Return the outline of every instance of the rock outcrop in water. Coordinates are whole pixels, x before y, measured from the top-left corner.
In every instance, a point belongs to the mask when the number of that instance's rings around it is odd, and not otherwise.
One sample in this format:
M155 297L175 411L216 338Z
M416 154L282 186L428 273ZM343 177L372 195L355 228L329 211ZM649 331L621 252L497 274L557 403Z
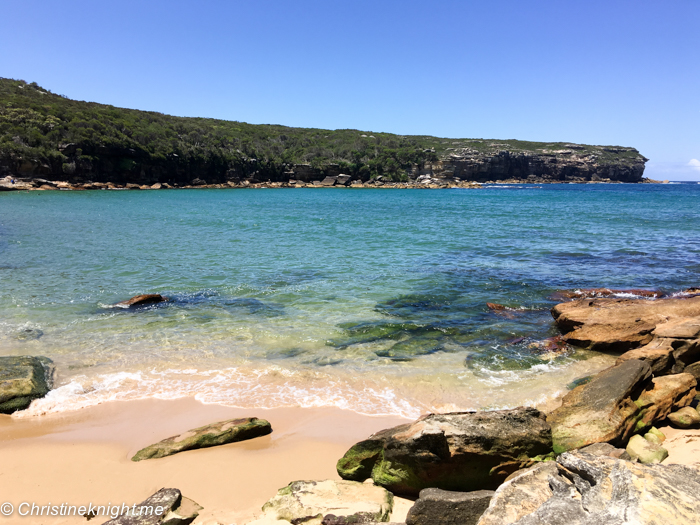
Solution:
M28 408L32 401L45 396L52 387L54 368L53 362L45 357L23 356L19 357L0 357L0 414L10 414L16 411Z

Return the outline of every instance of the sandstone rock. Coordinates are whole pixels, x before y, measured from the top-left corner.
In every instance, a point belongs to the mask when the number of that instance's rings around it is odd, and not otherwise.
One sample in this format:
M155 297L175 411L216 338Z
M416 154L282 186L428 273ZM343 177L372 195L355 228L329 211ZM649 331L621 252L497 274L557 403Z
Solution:
M128 189L133 190L137 190L141 189L141 186L137 184L133 183L128 183L124 186Z
M635 430L640 408L633 402L647 386L651 378L651 371L649 365L641 361L631 360L605 370L598 374L588 383L577 387L564 396L561 407L555 410L546 417L552 428L553 450L557 453L580 448L593 443L625 441Z
M563 291L555 292L551 297L555 299L574 299L597 298L620 296L633 296L651 298L658 298L664 295L662 292L652 290L632 289L620 289L597 288L593 289L579 289L571 291Z
M296 481L279 490L277 495L264 504L262 509L270 518L286 520L293 523L308 525L321 525L325 518L329 518L326 522L338 523L338 518L345 518L347 523L388 522L393 506L393 495L382 487L351 481L342 481L324 480L322 481Z
M102 525L188 525L195 520L203 508L195 502L183 496L178 489L168 488L163 488L142 502L133 506L125 513L115 519L107 521Z
M689 365L684 368L683 372L686 373L693 375L696 379L697 380L695 381L700 380L700 362L696 362Z
M410 424L385 430L352 447L338 463L337 468L340 477L362 480L370 473L375 483L397 494L418 495L421 489L431 487L457 491L468 491L495 488L511 473L532 463L530 458L551 453L551 432L543 414L535 409L520 409L485 412L467 412L427 415Z
M654 433L648 432L642 437L649 442L657 445L661 445L662 441L660 437Z
M606 456L618 459L630 460L631 458L625 449L617 448L607 443L595 443L579 449L579 452L597 456Z
M152 189L161 189L163 187L161 183L156 183L152 185L149 187Z
M651 442L639 435L633 435L625 449L632 459L637 459L641 463L647 464L654 463L659 463L668 457L668 451L657 444Z
M657 326L675 320L700 316L700 297L670 298L652 301L641 299L582 299L556 305L552 310L552 314L557 324L564 334L565 340L574 345L600 351L624 352L648 344L656 337L653 333Z
M688 406L668 415L668 420L675 426L682 428L688 428L700 425L700 415L697 410Z
M9 356L0 358L0 414L10 414L16 411L25 409L30 405L32 400L45 396L52 387L54 367L52 361L45 357L22 356L18 357Z
M326 176L321 182L320 180L320 185L328 187L333 186L336 184L336 177Z
M665 441L666 437L662 432L655 427L651 427L645 435L645 439L647 435L651 435L655 436L658 441L656 442L658 443L662 443Z
M629 525L652 524L697 525L700 521L697 515L697 504L700 491L700 470L679 465L646 465L607 457L565 453L557 461L538 464L501 486L477 525Z
M341 174L336 179L336 184L338 185L347 186L350 182L353 176L349 175Z
M116 303L115 306L126 308L136 307L145 305L158 303L168 301L168 298L160 295L161 294L146 294L135 296L127 300Z
M250 439L272 433L271 424L265 420L252 417L227 420L190 430L180 435L171 437L149 446L139 451L132 457L132 461L140 461L145 459L160 458L184 451L221 445Z
M421 491L418 499L408 513L406 520L406 525L475 525L488 506L495 492L483 490L470 492L460 492L446 491L434 488L428 488Z
M640 409L640 414L635 430L640 431L650 426L653 422L663 420L672 412L688 405L692 402L696 394L696 379L690 374L684 373L673 375L652 378L651 387L643 392L634 402Z

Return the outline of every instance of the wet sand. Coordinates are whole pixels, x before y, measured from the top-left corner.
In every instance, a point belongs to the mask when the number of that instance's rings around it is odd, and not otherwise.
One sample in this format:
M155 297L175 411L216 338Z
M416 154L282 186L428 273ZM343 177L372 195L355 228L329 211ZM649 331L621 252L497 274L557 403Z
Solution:
M260 508L280 488L298 479L339 479L334 465L350 446L379 430L407 422L399 417L371 417L333 408L242 409L202 404L192 399L113 402L72 412L22 419L0 415L0 503L11 502L16 509L12 517L0 519L0 523L59 525L88 523L83 516L20 517L17 512L20 503L87 505L115 505L139 503L162 487L174 487L204 507L195 524L243 524L261 514ZM135 463L129 460L140 448L186 430L221 420L244 416L255 416L270 421L274 433L253 440L177 454L173 456ZM399 501L391 521L403 521L411 502ZM89 523L100 524L110 518L100 516Z

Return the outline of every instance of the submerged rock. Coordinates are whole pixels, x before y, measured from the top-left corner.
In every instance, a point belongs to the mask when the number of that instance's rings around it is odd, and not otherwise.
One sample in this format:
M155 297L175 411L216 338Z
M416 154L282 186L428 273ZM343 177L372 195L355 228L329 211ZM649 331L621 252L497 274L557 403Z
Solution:
M252 417L248 418L232 419L212 424L190 430L180 435L171 437L149 446L139 451L132 457L132 461L139 461L147 459L160 458L184 451L221 445L250 439L272 433L271 425L268 421Z
M163 488L142 502L133 506L125 513L115 519L107 521L102 525L187 525L193 522L197 517L202 508L199 504L183 496L178 489L170 488Z
M412 423L385 430L353 446L336 465L341 478L361 481L371 475L375 483L397 494L416 495L424 488L432 487L457 491L469 491L495 488L512 472L532 463L532 458L551 453L551 431L543 413L529 408L486 412L467 412L427 415Z
M393 508L393 495L382 487L351 481L343 481L323 480L321 481L295 481L278 491L277 495L264 504L262 509L269 518L288 521L295 524L314 525L343 523L354 524L377 522L388 522Z
M7 356L9 357L0 357L0 413L7 414L28 408L32 401L45 396L52 387L54 368L53 362L45 357L22 356L18 357Z
M603 456L564 453L554 462L543 463L528 469L499 488L477 525L628 525L672 523L676 525L698 525L697 506L700 489L700 471L694 468L677 465L645 465Z
M125 308L129 308L168 301L168 298L160 295L161 294L144 294L135 296L127 300L116 303L114 306Z
M459 492L449 491L433 488L428 488L421 491L418 499L409 511L406 520L406 525L475 525L488 507L492 497L495 493L491 491L483 490L468 492Z

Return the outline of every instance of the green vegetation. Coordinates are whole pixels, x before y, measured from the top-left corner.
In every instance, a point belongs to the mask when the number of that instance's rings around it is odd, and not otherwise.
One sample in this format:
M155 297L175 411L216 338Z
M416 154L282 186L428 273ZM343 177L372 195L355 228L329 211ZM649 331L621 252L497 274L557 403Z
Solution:
M514 152L542 152L566 149L569 145L562 143L539 143L510 140L446 139L428 136L402 136L386 133L296 128L278 125L257 125L212 119L175 117L159 113L119 108L96 103L75 101L20 80L0 79L0 166L11 172L27 160L41 169L33 171L66 178L80 176L95 178L156 179L175 173L184 182L200 176L212 181L235 177L282 180L293 164L309 164L311 168L322 169L335 166L336 170L365 180L382 175L395 180L407 180L406 170L413 166L436 160L457 150L492 155L503 150ZM621 157L639 158L634 149L576 146L578 155L591 153L604 161L607 155L619 162Z

